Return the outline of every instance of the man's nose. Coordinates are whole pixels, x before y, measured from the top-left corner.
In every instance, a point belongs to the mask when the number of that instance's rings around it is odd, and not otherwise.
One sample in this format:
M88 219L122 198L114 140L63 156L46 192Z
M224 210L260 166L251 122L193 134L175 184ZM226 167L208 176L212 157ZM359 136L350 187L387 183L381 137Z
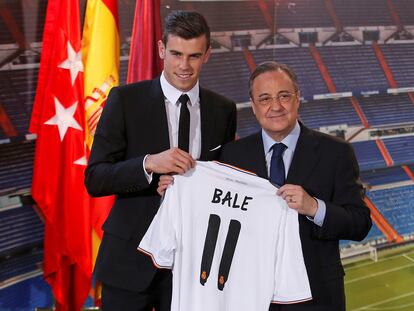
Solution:
M188 69L190 67L189 64L189 59L186 57L182 57L180 61L180 65L179 63L180 69Z
M279 109L283 106L282 105L279 98L276 96L271 98L273 99L272 100L270 106L271 109Z

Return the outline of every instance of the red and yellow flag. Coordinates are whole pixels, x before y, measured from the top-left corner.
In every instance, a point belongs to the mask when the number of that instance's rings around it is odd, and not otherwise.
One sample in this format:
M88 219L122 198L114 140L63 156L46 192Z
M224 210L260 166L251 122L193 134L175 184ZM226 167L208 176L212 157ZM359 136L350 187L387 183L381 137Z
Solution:
M86 134L85 138L87 149L90 151L93 141L94 134L109 92L112 87L119 84L119 51L120 41L119 36L117 0L88 0L86 9L82 42L82 55L84 66L84 84L85 102ZM94 263L102 236L102 232L101 227L107 216L113 203L113 197L105 197L103 198L90 199L91 210L93 258Z
M41 59L36 94L29 131L37 134L32 187L32 195L45 218L44 263L43 267L45 280L51 285L56 303L56 310L80 310L90 289L92 268L89 208L89 197L83 184L86 161L85 136L85 116L83 88L83 66L81 56L81 46L79 1L65 0L49 0L48 4L44 29Z

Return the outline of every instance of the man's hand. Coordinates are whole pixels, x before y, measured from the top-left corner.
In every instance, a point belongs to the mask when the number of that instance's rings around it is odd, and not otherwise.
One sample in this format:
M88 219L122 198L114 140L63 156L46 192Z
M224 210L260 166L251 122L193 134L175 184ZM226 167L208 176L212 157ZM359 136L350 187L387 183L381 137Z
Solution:
M144 164L146 172L149 173L168 174L173 173L182 174L194 167L195 161L190 154L184 151L177 148L172 148L157 154L150 154L146 159Z
M174 181L174 177L170 175L161 175L159 181L157 191L160 196L163 196L166 190L171 183L172 185Z
M277 195L281 196L287 203L289 207L295 210L300 214L307 216L314 217L316 213L318 208L318 204L316 199L308 194L301 186L290 184L285 184L277 190Z

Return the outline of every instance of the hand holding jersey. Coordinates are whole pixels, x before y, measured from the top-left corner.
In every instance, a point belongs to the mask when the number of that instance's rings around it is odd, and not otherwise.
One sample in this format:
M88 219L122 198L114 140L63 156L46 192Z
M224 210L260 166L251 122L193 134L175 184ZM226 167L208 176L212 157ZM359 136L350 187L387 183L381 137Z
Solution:
M176 147L174 147L157 154L150 154L145 160L144 166L147 173L156 173L160 174L171 173L183 174L183 173L195 166L195 161L189 153L182 150Z
M282 198L275 196L276 188L266 180L245 172L218 163L206 162L197 162L195 169L189 171L184 175L175 176L174 184L170 187L158 212L139 246L139 250L151 256L156 267L173 269L173 287L172 310L268 310L270 302L285 303L294 303L312 299L300 242L297 212L289 208Z

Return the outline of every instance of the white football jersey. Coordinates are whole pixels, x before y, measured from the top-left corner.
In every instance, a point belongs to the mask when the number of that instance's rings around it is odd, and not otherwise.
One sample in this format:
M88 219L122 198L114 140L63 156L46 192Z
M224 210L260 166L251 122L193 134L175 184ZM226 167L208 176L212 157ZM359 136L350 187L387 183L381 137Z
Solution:
M311 299L311 292L302 253L297 212L289 208L283 199L275 194L277 189L267 180L230 166L216 162L197 162L196 167L183 175L174 176L174 183L168 189L158 212L137 249L151 256L155 265L160 268L173 268L173 278L172 311L233 310L268 311L270 303L296 303Z

